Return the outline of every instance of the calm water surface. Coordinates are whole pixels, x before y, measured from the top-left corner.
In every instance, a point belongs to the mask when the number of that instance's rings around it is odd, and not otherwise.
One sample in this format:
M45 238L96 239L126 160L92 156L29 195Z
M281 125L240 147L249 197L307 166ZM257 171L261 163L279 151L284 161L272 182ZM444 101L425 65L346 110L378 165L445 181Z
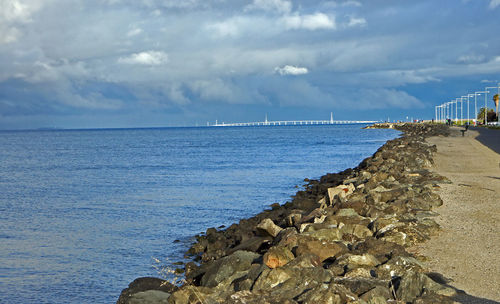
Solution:
M35 131L0 131L0 303L115 303L122 289L136 277L156 275L152 258L173 262L181 260L194 235L211 227L226 226L257 213L272 203L284 203L296 192L295 185L302 185L304 178L317 178L328 172L336 172L355 165L375 152L386 140L396 137L398 132L390 130L362 130L360 125L339 126L254 127L242 128L182 128L148 129Z

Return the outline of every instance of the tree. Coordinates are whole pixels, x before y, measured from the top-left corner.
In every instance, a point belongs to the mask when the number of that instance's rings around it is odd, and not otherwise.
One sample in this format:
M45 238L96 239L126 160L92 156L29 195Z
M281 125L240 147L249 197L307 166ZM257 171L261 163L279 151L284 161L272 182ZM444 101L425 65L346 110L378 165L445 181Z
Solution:
M487 114L487 120L488 122L495 121L497 120L497 116L493 109L488 109ZM478 114L477 119L478 121L482 121L483 125L484 123L484 121L485 107L481 108Z
M496 112L495 112L498 117L499 98L499 94L495 94L493 97L493 100L495 104L496 108Z

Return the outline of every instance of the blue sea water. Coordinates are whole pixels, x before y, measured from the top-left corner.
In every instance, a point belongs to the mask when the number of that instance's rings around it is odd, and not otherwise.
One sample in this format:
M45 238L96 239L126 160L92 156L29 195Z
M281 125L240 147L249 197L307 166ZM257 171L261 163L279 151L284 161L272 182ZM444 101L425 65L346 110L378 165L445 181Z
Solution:
M173 262L181 260L194 235L211 227L226 226L258 213L273 203L285 203L303 183L303 178L317 178L328 172L336 172L354 166L373 153L386 141L398 136L394 130L363 130L360 125L319 126L129 129L23 131L0 131L0 303L115 303L122 289L136 277L156 275L153 258Z

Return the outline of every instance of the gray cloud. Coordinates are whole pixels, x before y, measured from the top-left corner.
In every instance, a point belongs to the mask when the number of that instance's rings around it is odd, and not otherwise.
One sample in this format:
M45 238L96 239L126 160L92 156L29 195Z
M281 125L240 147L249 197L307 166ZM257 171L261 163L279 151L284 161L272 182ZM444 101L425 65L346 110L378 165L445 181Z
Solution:
M56 115L71 115L87 117L85 111L132 115L138 110L158 114L198 117L215 104L237 105L299 107L367 109L421 109L426 88L448 83L448 79L477 75L478 79L493 79L500 71L500 42L495 37L497 1L457 3L452 1L437 2L429 0L416 2L386 1L319 1L255 0L251 1L197 0L182 1L146 0L0 0L0 88L11 88L0 90L0 107L2 117L17 115L29 116L43 111L53 119ZM368 101L350 102L358 96L363 89ZM284 75L300 75L300 77L280 77Z

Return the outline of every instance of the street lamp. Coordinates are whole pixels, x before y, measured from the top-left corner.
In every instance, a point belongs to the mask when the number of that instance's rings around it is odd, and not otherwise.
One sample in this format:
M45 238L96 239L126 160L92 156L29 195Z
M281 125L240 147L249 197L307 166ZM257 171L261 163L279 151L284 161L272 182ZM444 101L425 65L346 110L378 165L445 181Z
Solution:
M446 103L444 103L440 105L440 118L443 123L445 123L446 117Z
M500 84L499 82L498 86L494 87L485 87L485 126L487 123L487 95L490 91L487 90L490 89L497 89L499 91L498 93L500 96ZM498 118L498 114L497 112L497 116Z
M478 96L484 93L487 93L487 91L477 91L474 93L475 99L475 118L474 120L475 122L478 116L477 109L477 96ZM486 112L486 107L485 110ZM486 118L486 113L485 116Z
M467 122L468 124L470 119L468 118L470 117L469 114L469 97L471 97L475 95L473 94L467 94Z
M463 124L463 99L468 97L466 96L462 96L460 97L461 101L461 121Z

